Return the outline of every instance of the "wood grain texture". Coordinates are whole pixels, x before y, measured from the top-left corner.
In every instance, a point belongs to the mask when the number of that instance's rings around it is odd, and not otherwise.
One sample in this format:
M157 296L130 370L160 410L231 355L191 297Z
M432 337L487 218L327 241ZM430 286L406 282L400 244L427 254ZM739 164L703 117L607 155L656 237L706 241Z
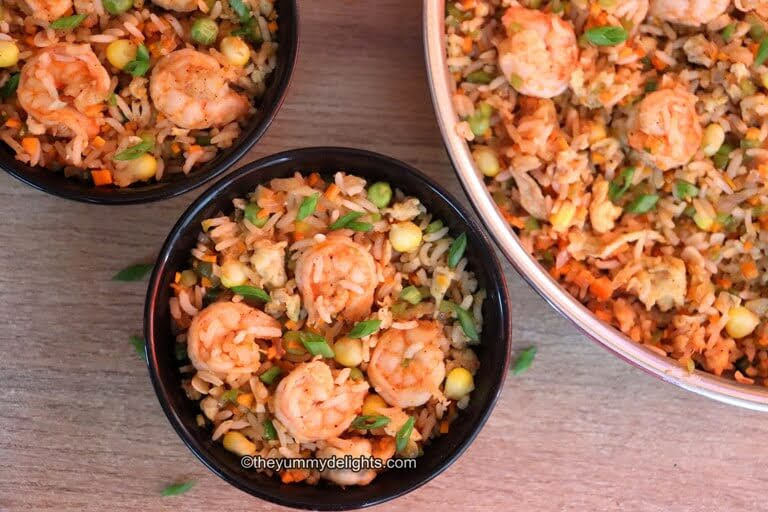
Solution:
M182 210L200 191L164 203L125 207L94 207L48 197L3 174L0 178L0 213L7 219L0 248L0 397L0 510L149 510L154 511L269 510L279 509L228 486L205 469L177 438L157 403L146 370L127 340L141 330L145 283L116 284L109 278L128 263L151 259ZM763 415L715 403L650 378L591 343L555 313L507 266L515 317L514 346L539 345L539 354L528 373L508 379L501 401L478 439L458 462L424 488L378 509L385 510L429 510L650 511L765 510L767 420ZM311 145L345 145L371 149L405 160L431 175L459 195L461 191L443 149L427 89L422 55L420 2L416 0L306 0L301 3L301 49L297 70L285 105L262 142L246 157L247 161L285 149ZM161 498L158 493L169 482L196 479L195 488L181 497Z

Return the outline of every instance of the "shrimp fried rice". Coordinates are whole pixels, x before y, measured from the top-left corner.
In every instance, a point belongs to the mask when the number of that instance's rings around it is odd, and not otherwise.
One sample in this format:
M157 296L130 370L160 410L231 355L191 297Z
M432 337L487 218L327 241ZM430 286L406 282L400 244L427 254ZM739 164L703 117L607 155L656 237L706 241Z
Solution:
M465 139L501 213L518 234L523 246L569 291L601 319L655 352L674 359L691 372L696 368L751 384L768 385L768 297L765 293L768 241L768 2L764 0L465 0L447 2L445 23L448 66L453 78L453 105L460 118L455 130Z
M18 160L99 186L125 187L138 182L158 181L188 174L198 165L213 159L219 151L232 146L258 106L267 78L276 66L278 15L271 0L4 0L0 6L0 141L10 147Z
M363 457L383 463L418 457L433 437L447 433L471 399L479 361L473 349L482 332L482 309L485 296L466 260L467 235L450 232L441 219L433 218L417 198L407 196L384 181L370 184L355 175L338 172L326 180L315 172L271 180L246 197L232 200L232 210L204 220L188 268L177 271L169 306L175 329L182 384L189 399L199 402L198 426L209 429L213 440L237 455L273 459ZM290 468L274 472L284 483L301 482L316 484L323 480L342 486L367 485L381 469Z

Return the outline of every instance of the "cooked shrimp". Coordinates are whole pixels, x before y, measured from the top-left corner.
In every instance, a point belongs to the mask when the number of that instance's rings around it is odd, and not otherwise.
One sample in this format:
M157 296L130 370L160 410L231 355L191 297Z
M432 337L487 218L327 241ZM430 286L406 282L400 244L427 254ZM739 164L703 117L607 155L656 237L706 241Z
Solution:
M152 0L152 4L153 3L165 9L180 12L190 12L198 9L198 0Z
M295 271L297 284L302 297L304 306L308 313L310 324L332 323L334 316L341 315L347 322L353 322L361 319L368 315L373 304L374 292L378 281L375 261L369 251L345 236L330 235L326 240L311 247L299 257Z
M439 388L445 376L444 350L448 345L448 341L444 336L442 327L439 323L431 321L419 321L417 327L406 330L390 329L379 335L376 346L370 359L367 374L375 389L387 403L402 408L415 407L425 404L432 396L440 395Z
M223 377L232 374L242 374L256 371L260 365L260 354L256 339L279 338L282 334L280 323L266 313L242 303L224 302L217 302L208 306L193 318L187 334L188 352L190 360L196 369L210 371Z
M509 37L498 44L499 67L511 84L522 94L543 98L549 98L559 95L567 89L571 73L577 67L578 53L577 41L572 25L554 14L515 6L508 8L502 19L502 23L507 29Z
M734 0L734 4L737 9L743 12L754 11L760 16L764 18L768 18L768 0Z
M50 22L63 16L72 9L73 5L72 0L23 0L27 8L35 17L43 19Z
M316 457L322 459L336 457L334 458L342 459L348 455L355 458L368 457L373 457L374 450L373 443L369 439L358 437L352 437L348 439L342 439L336 438L328 440L325 446L317 450ZM358 485L366 485L372 481L377 475L376 471L372 469L363 469L356 471L349 469L327 469L319 473L321 477L343 486Z
M150 95L156 107L173 122L180 127L191 129L202 129L228 124L246 114L251 106L246 96L231 89L228 82L233 78L229 69L224 69L213 56L191 49L183 49L171 53L162 58L154 67L150 81Z
M668 22L692 26L698 26L706 24L713 20L725 12L730 4L730 0L650 0L650 14L663 20Z
M340 385L336 384L329 365L320 360L300 364L281 380L276 390L274 398L275 416L298 442L310 442L337 437L348 428L361 409L364 397L368 388L368 382L347 380Z
M664 89L650 93L644 98L630 116L628 131L628 139L631 146L647 155L650 161L662 170L666 170L686 164L696 153L702 143L702 128L696 110L697 98L682 87Z
M82 151L87 145L89 138L99 134L101 110L110 90L110 79L106 70L88 45L81 45L62 43L43 48L22 67L18 91L18 99L21 106L31 117L46 126L52 128L54 134L72 138L69 159L73 165L80 165L82 158Z

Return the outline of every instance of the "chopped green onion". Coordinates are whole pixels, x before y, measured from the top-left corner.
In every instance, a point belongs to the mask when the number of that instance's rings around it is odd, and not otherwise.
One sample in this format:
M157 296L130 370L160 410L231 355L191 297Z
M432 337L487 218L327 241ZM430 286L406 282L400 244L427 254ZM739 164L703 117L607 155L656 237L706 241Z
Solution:
M417 287L413 286L409 286L404 288L399 295L399 299L403 300L413 305L420 303L423 297L421 293Z
M272 366L267 370L259 376L260 380L267 385L271 385L275 380L282 372L281 368L277 366Z
M15 92L17 90L20 79L20 72L16 72L11 75L6 81L0 89L0 98L6 99L12 96Z
M677 180L674 185L674 195L679 199L684 200L690 197L694 197L698 195L699 191L698 187L691 183L687 181L683 180Z
M732 23L728 25L721 31L721 36L725 42L729 42L729 41L733 35L736 28L736 23Z
M321 355L327 358L333 358L335 354L325 338L317 334L306 331L301 331L299 334L299 339L308 352L314 355Z
M88 16L88 14L77 14L73 15L60 18L52 22L49 27L56 30L71 30L79 26Z
M596 27L589 29L584 33L586 40L595 45L600 46L613 46L621 43L627 40L628 36L627 32L623 27L615 26L605 26L601 27Z
M411 436L415 422L415 418L410 415L408 419L398 431L395 438L396 440L396 449L398 453L402 453L406 447Z
M768 57L768 37L764 37L760 43L758 50L755 57L754 66L757 67L763 64Z
M440 220L436 220L427 225L427 226L424 231L424 234L430 234L438 231L444 227L444 223Z
M133 265L132 265L123 269L113 276L112 280L128 282L138 281L144 278L154 268L154 264L142 263Z
M234 286L230 288L231 291L246 298L257 299L266 302L270 302L271 298L269 294L264 290L260 288L254 286L246 285L242 285L238 286Z
M113 15L118 15L123 13L129 10L133 5L133 0L102 0L102 4L106 11Z
M150 66L150 56L148 50L144 44L140 44L137 50L136 57L131 61L126 64L123 70L135 77L143 76L148 70Z
M475 136L482 136L490 127L490 118L493 111L492 107L488 103L482 102L471 116L470 115L467 119L470 125L471 130Z
M453 313L457 318L464 334L472 341L479 341L479 336L472 315L465 309L450 301L444 300L440 306L440 311L447 313Z
M461 233L452 243L449 250L448 257L448 264L450 268L455 268L463 256L465 252L467 245L467 237L466 233Z
M389 417L381 415L361 415L356 417L351 424L351 428L359 430L370 430L386 426L390 421Z
M209 18L200 18L193 23L190 30L190 36L194 42L204 45L210 45L214 43L218 35L218 26L216 22Z
M390 184L383 182L376 182L369 187L367 193L367 199L379 208L386 208L391 201L393 193Z
M629 203L625 209L628 213L643 214L653 209L659 199L659 196L655 194L643 194L634 199L631 203Z
M302 200L296 216L296 220L303 220L310 216L311 214L315 212L318 203L319 193L314 194L306 197Z
M524 81L522 77L519 74L511 73L508 80L510 84L514 89L519 91L523 86L524 85Z
M609 197L614 203L618 200L628 191L631 186L635 171L635 167L627 167L621 171L620 175L609 184Z
M206 146L211 145L211 141L212 137L209 135L199 135L195 137L195 141L197 145Z
M750 149L755 148L760 146L761 142L758 140L747 139L743 139L740 141L740 145L741 149Z
M646 93L655 92L658 88L658 83L655 81L649 81L645 84L644 91Z
M726 143L721 146L712 158L713 162L718 169L722 169L726 167L730 160L730 154L733 150L732 146Z
M220 402L224 404L231 402L231 403L235 403L238 395L241 392L237 389L231 389L224 392L220 395Z
M364 214L356 211L350 211L340 217L334 222L330 225L329 230L336 230L346 228L350 223L355 221Z
M107 99L107 103L111 106L116 106L117 104L116 95L113 91L113 93L110 93Z
M751 13L745 17L745 21L750 24L750 28L749 33L750 37L755 41L761 40L765 34L765 29L760 19L755 14Z
M247 23L251 18L251 12L249 7L241 0L229 0L229 4L231 8L238 17L241 23Z
M145 352L146 345L144 339L138 336L130 336L130 341L138 355L146 362L147 361L146 350Z
M448 15L453 17L456 21L464 21L472 19L473 15L472 10L463 11L458 8L453 0L448 0L446 8Z
M538 231L541 227L541 226L539 222L536 218L532 217L528 217L525 222L524 225L524 229L529 232Z
M277 432L271 420L268 419L263 421L262 425L264 430L263 438L268 441L275 440L278 438Z
M358 322L348 334L347 336L352 339L359 339L372 334L378 331L381 323L381 321L377 319L373 319L360 322Z
M373 229L373 225L369 223L365 222L358 222L354 221L347 224L346 228L354 231L363 232L368 232Z
M123 161L134 160L151 151L154 147L154 142L150 140L143 140L143 141L120 152L113 157L113 160L118 161Z
M493 78L490 74L483 70L477 70L470 73L466 76L465 80L470 83L481 84L487 84L491 82Z
M530 367L532 363L537 352L537 346L532 346L527 348L520 352L520 354L515 361L512 372L515 376L523 372Z
M269 216L259 217L258 214L261 209L256 203L249 203L244 210L244 217L253 225L258 228L262 228L266 224L269 219Z
M171 485L164 488L161 492L162 496L173 496L182 494L188 491L195 485L194 481L185 482Z

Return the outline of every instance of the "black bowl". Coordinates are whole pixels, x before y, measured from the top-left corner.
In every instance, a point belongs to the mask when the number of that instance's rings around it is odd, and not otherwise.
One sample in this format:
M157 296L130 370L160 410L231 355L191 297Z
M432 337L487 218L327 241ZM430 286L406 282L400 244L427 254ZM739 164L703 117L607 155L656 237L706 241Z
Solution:
M419 487L446 469L471 443L489 416L503 385L508 366L511 340L511 323L507 290L503 272L490 241L457 200L414 168L391 158L361 150L338 148L309 148L283 152L249 164L219 181L193 203L173 228L160 253L150 281L145 309L145 332L149 370L159 400L170 422L187 445L206 466L229 483L250 494L283 505L314 510L345 510L375 505L402 495ZM387 471L381 474L368 486L342 489L323 484L317 486L282 484L278 479L241 468L239 458L210 440L210 430L196 426L195 417L199 412L198 406L186 397L180 386L181 379L174 353L174 340L168 303L175 272L186 264L203 220L220 211L230 211L232 198L242 197L258 185L274 178L291 176L294 172L310 170L329 174L341 169L372 181L383 180L418 198L456 233L463 231L468 235L467 255L481 286L487 290L489 296L483 306L484 328L477 352L481 365L469 406L451 426L449 433L435 439L418 459L416 469Z
M32 167L15 159L13 150L0 141L0 168L25 183L42 191L64 198L89 203L114 205L143 203L168 199L189 191L211 180L226 171L248 152L251 147L262 137L276 115L283 101L289 86L298 50L298 32L299 28L298 11L295 0L275 0L278 13L278 42L277 67L267 79L267 88L259 103L257 111L232 146L219 152L213 160L197 167L188 176L180 173L167 181L133 185L124 188L108 187L98 187L75 178L67 178L60 172L54 172L41 167Z

